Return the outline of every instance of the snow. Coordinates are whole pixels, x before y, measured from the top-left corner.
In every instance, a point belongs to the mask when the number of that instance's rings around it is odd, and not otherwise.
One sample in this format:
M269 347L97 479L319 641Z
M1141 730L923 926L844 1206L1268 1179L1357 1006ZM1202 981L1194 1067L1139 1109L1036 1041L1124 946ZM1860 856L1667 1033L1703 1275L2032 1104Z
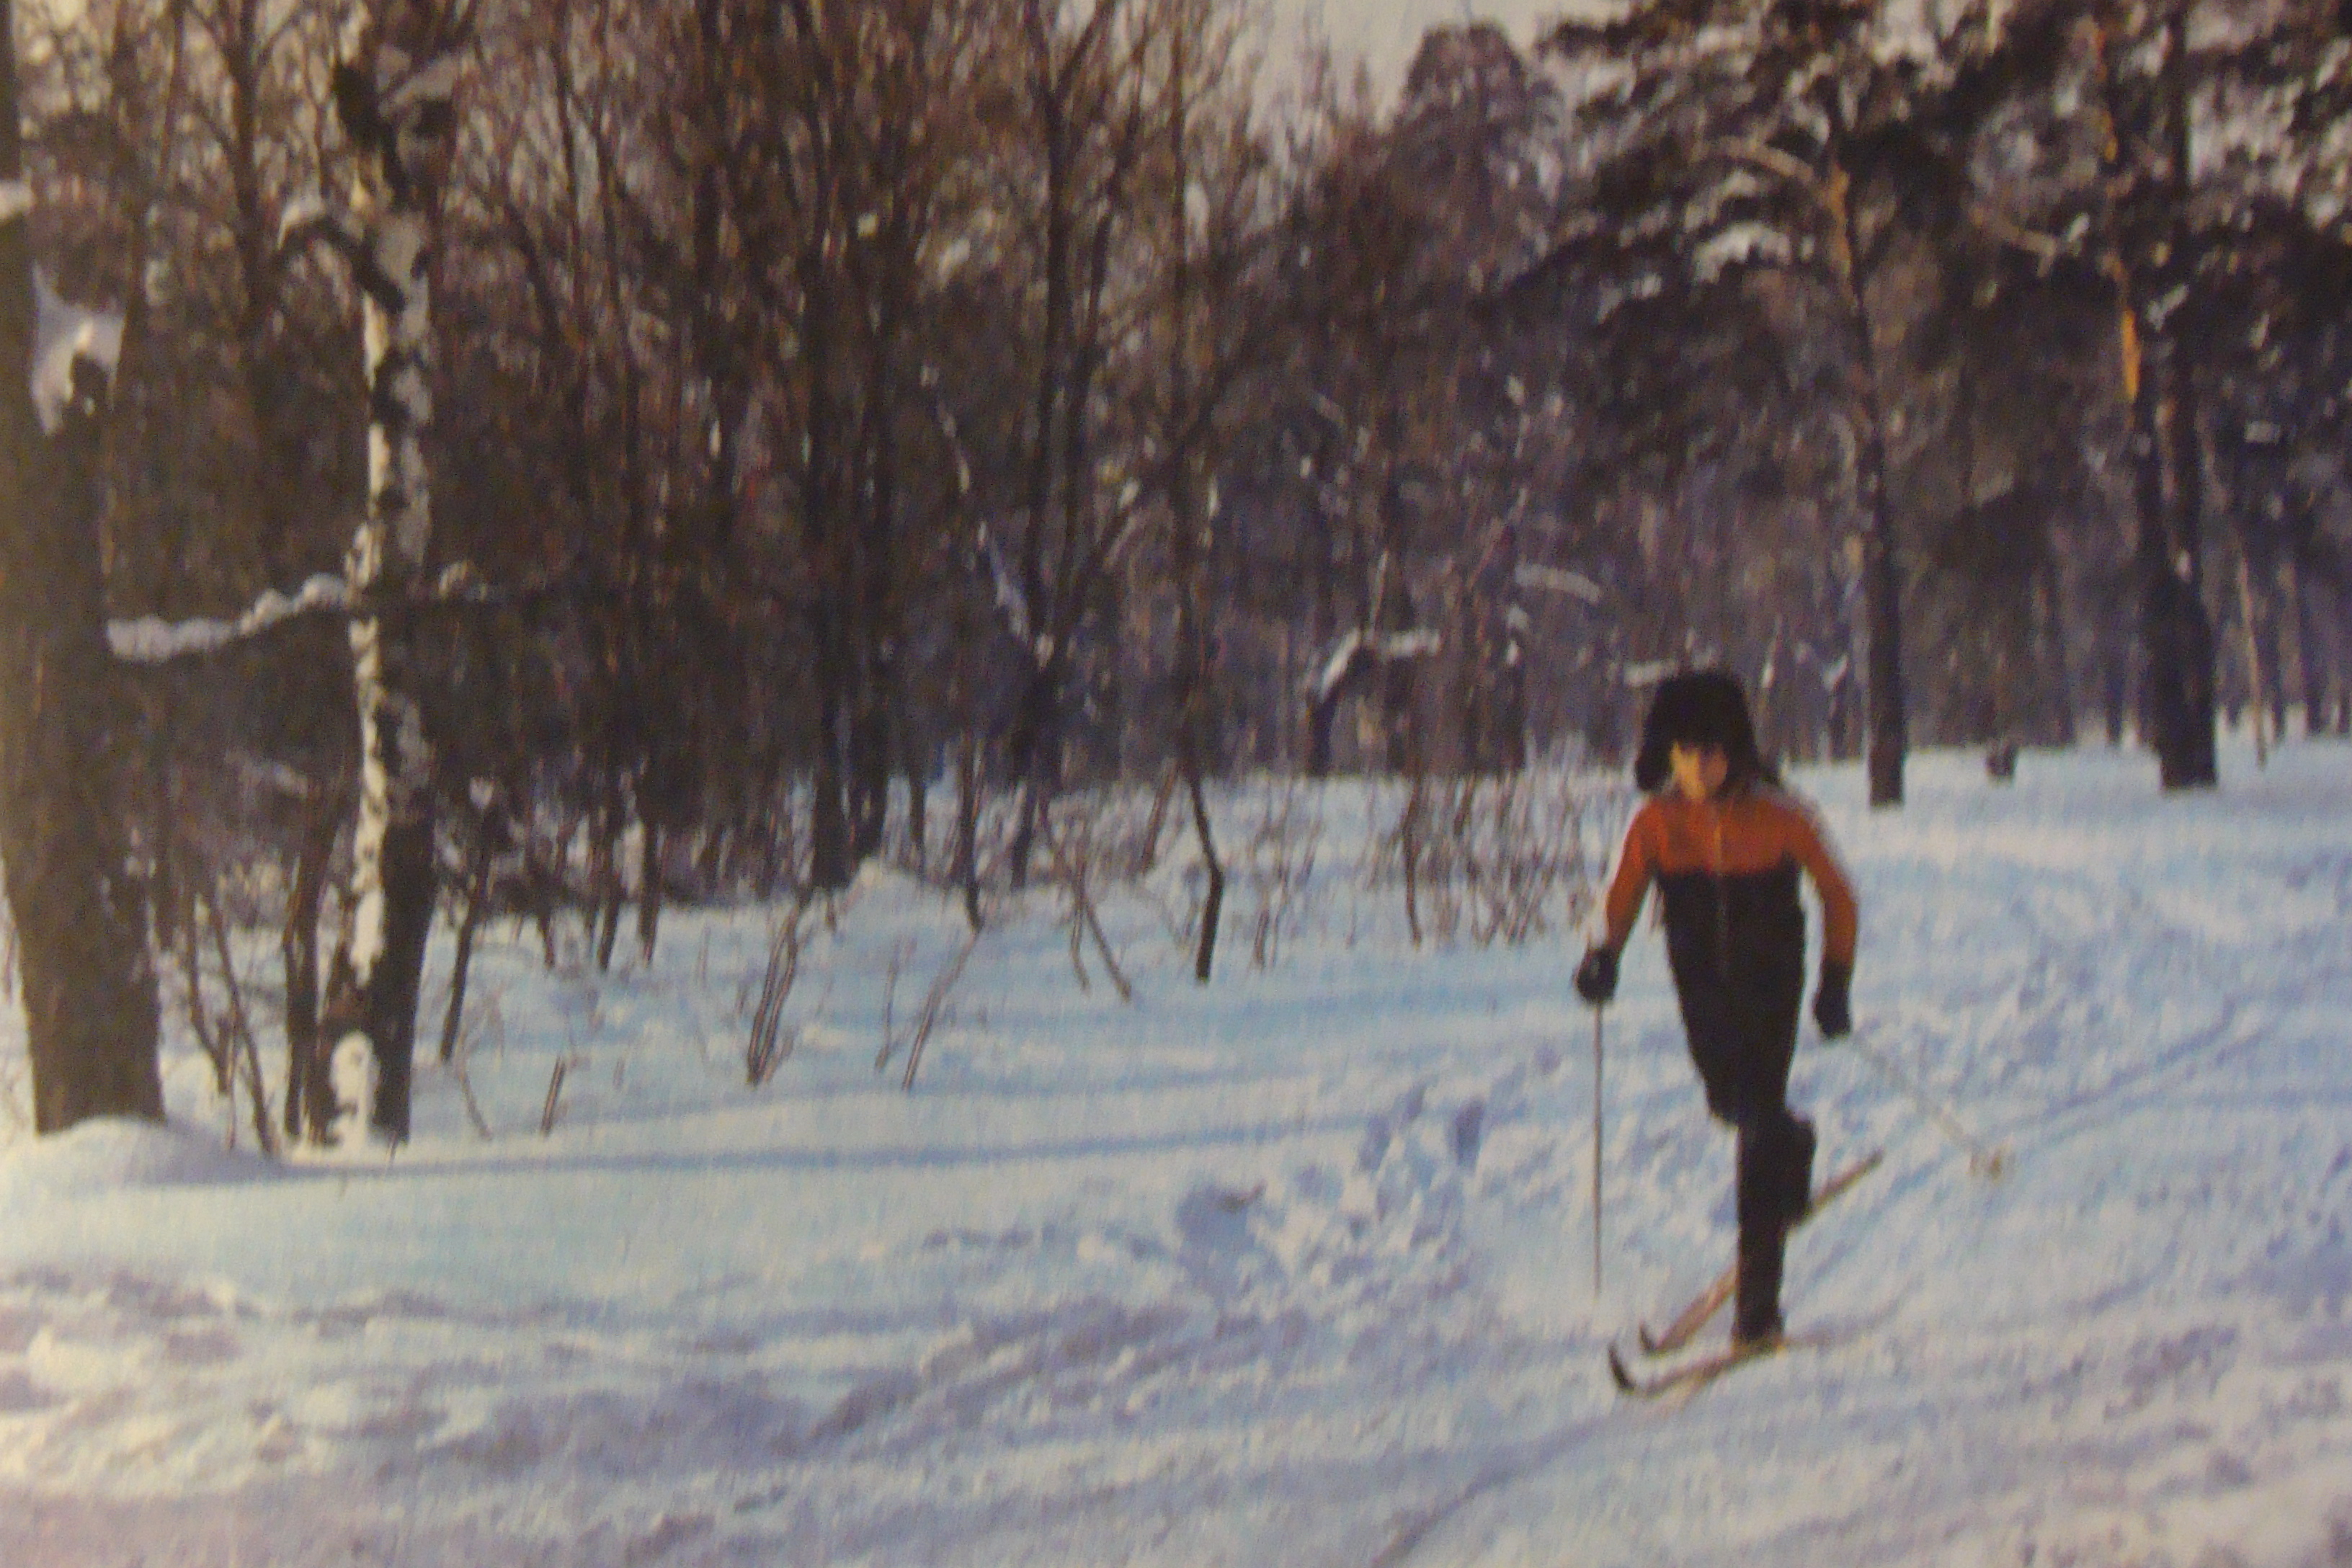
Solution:
M1602 1345L1678 1305L1729 1256L1730 1140L1705 1121L1654 931L1636 938L1606 1028L1606 1279L1591 1284L1593 1019L1566 984L1580 937L1557 889L1549 934L1518 949L1409 942L1398 888L1366 870L1403 796L1396 785L1234 786L1219 802L1235 887L1217 980L1194 987L1181 934L1189 844L1139 892L1097 889L1137 1004L1080 983L1053 894L1001 910L950 997L912 1094L896 1086L919 997L965 940L958 906L895 872L872 875L810 935L787 1012L797 1046L764 1089L743 1085L742 1047L772 928L765 910L670 910L656 962L595 973L574 920L550 970L530 929L494 928L473 975L468 1076L492 1136L471 1131L455 1074L422 1059L415 1142L272 1163L219 1147L232 1117L186 1040L167 1047L168 1131L104 1122L37 1142L23 1131L20 1026L0 1046L18 1126L0 1141L0 1559L15 1563L1051 1563L2302 1564L2337 1561L2352 1531L2352 748L2303 741L2257 768L2236 746L2217 795L2165 799L2141 755L2028 752L2004 788L1970 754L1915 757L1901 812L1868 813L1859 769L1802 770L1864 900L1855 1006L1862 1039L2011 1161L1992 1181L1858 1052L1804 1041L1793 1092L1822 1127L1824 1167L1883 1145L1887 1163L1792 1245L1790 1324L1813 1342L1681 1401L1626 1402L1608 1386ZM1271 821L1286 813L1303 891L1279 908ZM1585 823L1596 856L1628 802L1594 784ZM1273 966L1250 966L1250 928L1264 909L1283 927ZM246 958L257 985L272 973L275 933L256 931ZM567 1065L556 1130L537 1131L556 1062ZM425 1016L450 947L436 940Z
M1747 265L1760 258L1769 265L1785 265L1794 253L1787 235L1769 225L1757 222L1734 223L1711 235L1696 247L1692 258L1692 271L1702 282L1714 283L1728 268Z
M102 1198L137 1189L274 1180L282 1173L274 1163L224 1149L217 1138L180 1128L160 1127L135 1121L105 1119L83 1123L62 1136L14 1145L5 1165L0 1165L0 1207L12 1213L27 1205Z
M260 634L298 615L349 608L352 596L347 584L340 577L319 574L310 578L291 595L268 590L234 621L205 617L171 623L151 616L108 624L109 645L117 658L132 663L153 664L219 652L239 641Z
M1356 627L1342 635L1317 677L1305 689L1317 702L1328 701L1334 692L1366 668L1384 662L1400 662L1432 657L1443 649L1443 634L1433 628L1417 628L1385 634L1370 633Z
M282 249L288 243L289 238L306 230L329 228L340 223L340 216L322 193L312 191L297 195L287 203L281 214L277 242Z
M1519 564L1513 574L1517 585L1561 594L1592 605L1599 605L1605 598L1605 592L1593 579L1579 572L1531 563Z
M88 358L110 378L120 360L124 320L119 311L96 310L66 300L53 290L45 271L37 266L34 272L36 298L36 343L30 385L38 418L45 432L56 433L73 394L73 367L78 360ZM12 186L0 184L0 223L7 220L20 199Z

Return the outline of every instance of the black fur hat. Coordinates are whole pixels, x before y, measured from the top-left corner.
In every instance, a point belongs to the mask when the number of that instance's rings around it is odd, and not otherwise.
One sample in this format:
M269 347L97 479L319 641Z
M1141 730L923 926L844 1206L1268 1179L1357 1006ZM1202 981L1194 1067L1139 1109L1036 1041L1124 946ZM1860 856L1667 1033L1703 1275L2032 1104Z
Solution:
M1671 770L1669 752L1675 743L1721 749L1729 763L1727 788L1752 781L1777 782L1775 771L1761 758L1746 698L1738 679L1721 668L1676 673L1659 683L1644 719L1640 747L1634 764L1634 784L1643 792L1655 791L1667 782Z

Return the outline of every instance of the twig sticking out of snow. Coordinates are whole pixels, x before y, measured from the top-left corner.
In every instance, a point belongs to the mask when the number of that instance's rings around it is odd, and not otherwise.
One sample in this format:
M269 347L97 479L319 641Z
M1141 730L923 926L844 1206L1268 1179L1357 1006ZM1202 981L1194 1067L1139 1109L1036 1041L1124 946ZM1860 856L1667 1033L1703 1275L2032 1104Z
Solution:
M794 984L801 958L805 924L814 898L811 891L803 888L776 923L745 1058L747 1084L754 1089L764 1086L793 1047L794 1035L783 1026L784 1006Z
M1066 841L1072 835L1066 819L1062 832L1055 832L1049 823L1043 838L1058 877L1069 891L1072 902L1069 929L1069 948L1071 962L1082 992L1089 987L1081 952L1082 936L1090 935L1122 1003L1133 1004L1134 992L1100 923L1089 885L1097 864L1092 822L1086 823L1076 835L1082 841L1075 845Z
M961 976L981 937L977 929L969 933L954 957L933 980L927 994L909 1043L908 1062L902 1081L902 1090L911 1091L923 1050L943 1010L945 1001Z
M551 1135L560 1117L562 1090L568 1069L568 1058L559 1057L553 1065L539 1130L542 1137Z

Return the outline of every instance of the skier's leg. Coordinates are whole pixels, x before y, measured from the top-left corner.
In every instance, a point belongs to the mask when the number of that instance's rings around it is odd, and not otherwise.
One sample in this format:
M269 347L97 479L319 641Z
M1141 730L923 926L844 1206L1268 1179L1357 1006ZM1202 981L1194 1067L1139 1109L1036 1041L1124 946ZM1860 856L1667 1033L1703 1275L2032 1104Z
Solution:
M1780 1294L1787 1232L1806 1206L1815 1138L1811 1125L1792 1115L1783 1104L1752 1108L1738 1131L1737 1204L1739 1229L1734 1331L1735 1342L1745 1343L1768 1340L1780 1331Z
M1760 1342L1780 1332L1780 1294L1787 1230L1802 1214L1808 1203L1816 1138L1811 1125L1790 1111L1785 1100L1801 992L1801 970L1790 975L1772 973L1755 988L1744 1011L1736 1112L1739 1132L1737 1203L1740 1230L1734 1335L1739 1343Z
M1801 994L1801 969L1774 965L1767 974L1740 986L1677 986L1690 1049L1713 1115L1733 1126L1738 1135L1736 1205L1739 1226L1733 1339L1740 1344L1766 1342L1780 1332L1780 1294L1787 1229L1807 1206L1815 1140L1811 1126L1790 1112L1785 1101Z
M1761 1233L1743 1231L1738 1244L1732 1340L1736 1347L1767 1344L1783 1332L1780 1296L1785 1253L1786 1230L1770 1226Z
M1752 1109L1738 1126L1737 1211L1742 1232L1787 1227L1801 1216L1810 1199L1810 1179L1816 1139L1811 1125L1781 1105Z
M1735 1127L1752 1097L1742 1065L1746 1053L1729 1001L1719 985L1678 986L1678 998L1690 1055L1702 1083L1710 1114Z

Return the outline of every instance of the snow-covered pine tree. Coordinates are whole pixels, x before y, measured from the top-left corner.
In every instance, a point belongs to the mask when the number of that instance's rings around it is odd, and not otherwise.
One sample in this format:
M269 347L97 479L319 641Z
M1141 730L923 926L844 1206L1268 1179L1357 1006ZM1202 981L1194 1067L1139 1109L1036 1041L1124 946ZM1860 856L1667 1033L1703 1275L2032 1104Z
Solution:
M1608 22L1562 21L1544 38L1544 52L1566 71L1584 165L1578 173L1587 201L1580 248L1620 253L1636 277L1628 285L1655 291L1660 262L1705 285L1752 269L1771 268L1821 290L1843 328L1835 353L1850 441L1849 479L1862 546L1862 585L1866 618L1869 794L1874 806L1901 804L1907 731L1901 642L1901 578L1888 475L1881 332L1874 316L1873 285L1892 201L1885 177L1935 73L1930 68L1950 33L1902 34L1895 7L1866 0L1651 0Z
M2270 353L2271 371L2240 378L2242 416L2216 405L2231 391L2226 363L2295 337L2307 351L2326 327L2306 313L2333 290L2345 197L2347 47L2338 5L2308 0L2247 7L2205 0L2019 0L1991 24L1973 110L1979 133L1997 124L1999 184L1979 191L1973 215L1986 232L2034 257L2045 275L2105 290L2114 315L2111 380L2127 413L2138 617L2139 720L2167 789L2216 783L2217 635L2204 573L2210 534L2231 501L2208 455L2237 467L2242 482L2262 464L2242 462L2246 429L2272 429L2259 383L2285 374L2284 353ZM2257 445L2283 444L2289 432L2279 425Z

